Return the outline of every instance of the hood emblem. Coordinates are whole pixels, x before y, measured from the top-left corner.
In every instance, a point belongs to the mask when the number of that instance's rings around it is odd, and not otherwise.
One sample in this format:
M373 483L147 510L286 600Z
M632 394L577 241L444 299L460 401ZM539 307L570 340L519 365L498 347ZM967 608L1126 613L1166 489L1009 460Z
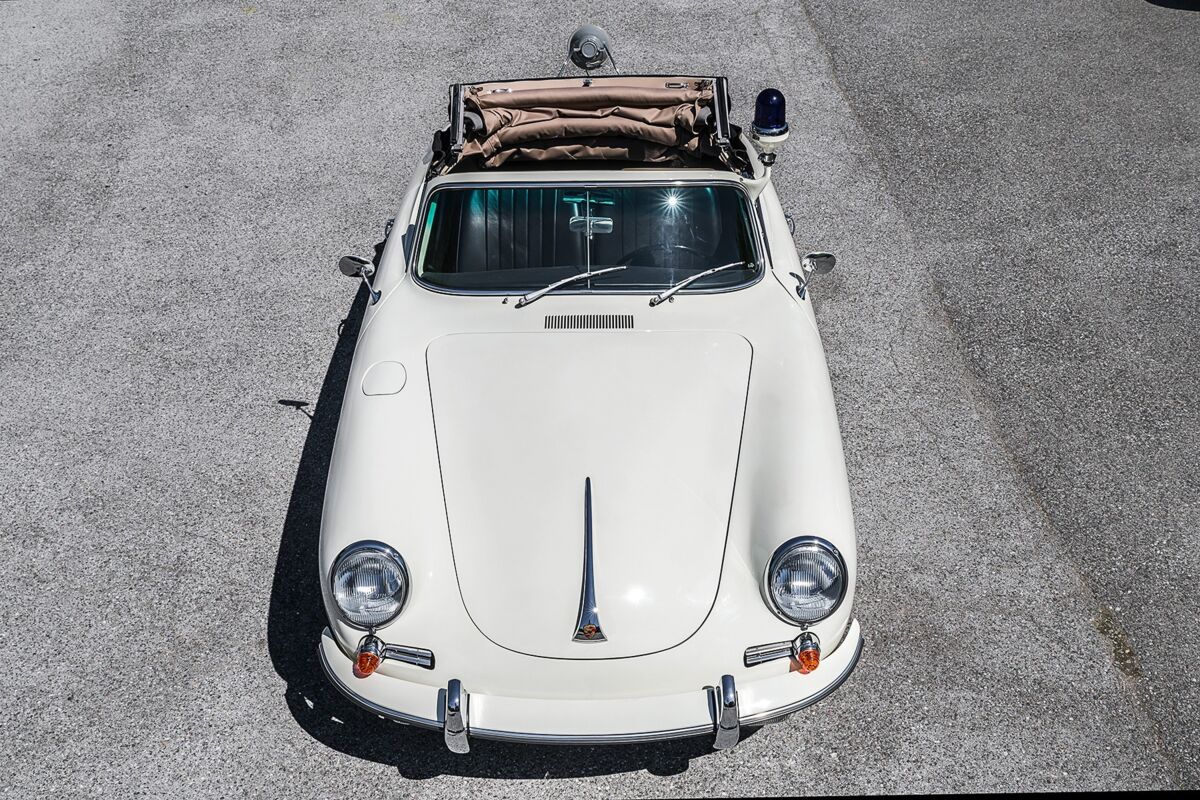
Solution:
M590 477L585 479L584 508L584 553L583 576L580 605L573 641L578 642L606 642L606 637L601 628L595 594L593 562L592 512L591 489Z

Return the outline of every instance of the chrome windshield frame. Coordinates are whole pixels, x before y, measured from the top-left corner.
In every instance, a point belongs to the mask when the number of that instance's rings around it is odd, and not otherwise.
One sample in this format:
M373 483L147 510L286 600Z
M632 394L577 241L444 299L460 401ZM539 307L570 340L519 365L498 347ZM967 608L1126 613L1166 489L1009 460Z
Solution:
M417 286L434 293L455 296L494 297L512 297L528 293L517 288L493 289L457 289L433 284L422 279L418 270L426 233L424 224L431 199L440 191L467 188L570 188L591 189L641 187L727 186L740 191L746 203L747 222L751 229L755 271L752 277L736 285L682 290L680 295L720 294L743 290L760 282L770 268L765 233L758 199L751 195L743 183L734 178L701 177L671 180L639 180L623 177L610 180L581 181L577 180L458 180L439 182L423 191L416 220L417 229L406 271ZM553 296L583 295L600 296L653 296L661 293L664 288L610 288L604 287L575 289L565 288L554 292Z

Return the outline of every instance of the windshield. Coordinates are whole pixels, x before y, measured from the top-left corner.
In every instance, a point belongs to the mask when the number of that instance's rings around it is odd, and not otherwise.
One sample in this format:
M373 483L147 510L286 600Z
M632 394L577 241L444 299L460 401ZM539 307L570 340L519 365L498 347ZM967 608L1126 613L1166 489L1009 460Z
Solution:
M759 265L746 195L734 186L641 186L611 187L538 186L534 187L447 187L434 191L424 220L417 274L427 284L453 290L532 291L581 272L616 266L628 267L567 285L560 291L659 291L715 267L733 263L741 266L715 272L688 285L688 290L721 289L742 285L757 276Z

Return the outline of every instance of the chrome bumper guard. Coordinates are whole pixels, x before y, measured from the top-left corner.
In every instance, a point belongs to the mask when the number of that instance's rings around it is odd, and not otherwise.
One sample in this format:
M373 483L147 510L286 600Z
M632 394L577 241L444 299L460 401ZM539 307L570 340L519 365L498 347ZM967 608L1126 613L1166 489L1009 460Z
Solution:
M730 675L723 675L719 686L713 688L713 695L715 726L715 735L713 746L715 750L725 750L734 747L740 740L740 723L737 692L734 678Z
M469 753L469 721L468 716L469 694L463 691L461 681L453 678L441 695L441 713L443 729L443 738L448 749L452 752L459 754Z

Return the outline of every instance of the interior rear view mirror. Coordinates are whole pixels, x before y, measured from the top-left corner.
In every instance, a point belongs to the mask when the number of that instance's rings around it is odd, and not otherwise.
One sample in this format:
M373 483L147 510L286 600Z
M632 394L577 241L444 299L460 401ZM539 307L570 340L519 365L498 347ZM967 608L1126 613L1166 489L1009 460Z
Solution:
M594 234L609 234L613 232L614 225L612 218L604 217L597 217L573 216L569 222L569 228L571 232L584 233L590 236Z

